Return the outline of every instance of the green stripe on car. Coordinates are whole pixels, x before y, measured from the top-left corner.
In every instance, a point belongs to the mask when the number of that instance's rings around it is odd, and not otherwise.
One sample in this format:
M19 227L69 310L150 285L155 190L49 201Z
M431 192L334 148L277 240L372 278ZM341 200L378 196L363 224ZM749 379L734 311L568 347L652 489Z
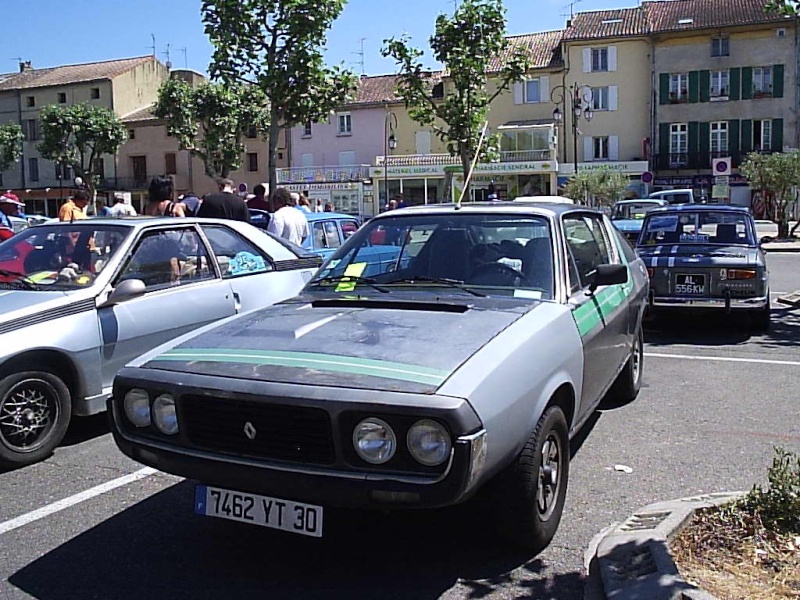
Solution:
M585 336L596 327L624 302L634 288L629 268L629 281L625 284L608 287L595 294L594 301L589 301L576 308L573 312L573 316L581 336Z
M221 362L311 369L331 372L371 376L427 384L438 385L444 382L451 373L447 371L403 363L315 353L298 352L221 349L172 349L158 356L150 362L171 361L196 362Z

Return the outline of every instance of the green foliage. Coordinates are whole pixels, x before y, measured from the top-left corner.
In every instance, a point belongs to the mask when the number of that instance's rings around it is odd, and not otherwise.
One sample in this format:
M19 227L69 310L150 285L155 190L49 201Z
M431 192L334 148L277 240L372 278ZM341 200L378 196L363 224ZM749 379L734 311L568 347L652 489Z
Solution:
M742 499L731 507L732 511L759 517L764 526L773 531L800 535L800 455L789 452L781 448L775 448L775 454L772 465L768 472L768 487L756 486Z
M0 171L4 171L10 168L12 164L16 163L19 159L22 153L22 144L24 137L22 130L19 124L15 123L7 123L0 125Z
M583 170L572 176L565 187L564 195L577 201L590 201L593 205L610 206L620 199L627 189L630 183L629 179L623 174L618 171L605 168L599 169Z
M766 12L775 12L790 16L796 16L800 10L800 0L767 0L765 7Z
M764 154L756 152L749 153L739 168L741 173L747 177L754 189L760 191L765 199L767 211L767 217L776 222L779 229L779 237L788 237L788 227L789 215L787 209L790 202L796 198L796 186L800 185L800 152L796 151L777 153L768 153Z
M434 96L433 89L440 79L424 69L422 64L423 52L411 46L407 36L385 40L381 55L393 58L399 67L398 93L409 109L409 117L424 126L429 126L446 145L450 154L461 158L462 167L466 174L479 149L479 141L490 105L495 98L508 90L511 84L521 80L530 67L530 57L523 49L513 47L506 36L506 18L502 0L464 0L452 16L441 14L436 19L434 35L429 39L433 59L444 66L443 74L445 89L444 98ZM504 57L504 62L498 71L492 73L494 89L490 94L487 86L491 63L497 57Z
M94 195L101 174L98 170L98 159L105 154L115 154L126 138L126 130L122 122L114 112L104 107L83 103L68 106L50 105L43 108L40 113L42 142L37 148L44 158L56 161L71 167L75 174L81 177Z
M212 77L229 82L250 82L262 91L269 105L269 181L275 181L276 151L281 128L325 120L335 108L345 103L356 82L354 75L340 67L326 67L323 55L328 30L344 9L344 0L203 0L202 12L205 31L215 49L209 70Z
M269 128L269 116L265 97L258 88L241 84L208 83L195 87L180 79L171 79L162 83L154 112L157 117L166 120L168 132L177 139L181 148L189 151L204 162L206 174L213 178L226 177L241 166L243 153L247 150L242 137L252 128L258 136L265 137Z

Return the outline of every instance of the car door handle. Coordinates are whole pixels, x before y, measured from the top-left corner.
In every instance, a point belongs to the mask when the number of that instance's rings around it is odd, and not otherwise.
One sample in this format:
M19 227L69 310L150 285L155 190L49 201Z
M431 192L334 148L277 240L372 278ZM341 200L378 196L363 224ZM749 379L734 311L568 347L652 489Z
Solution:
M240 296L238 292L233 292L234 305L234 309L237 314L240 310L242 305L241 302Z

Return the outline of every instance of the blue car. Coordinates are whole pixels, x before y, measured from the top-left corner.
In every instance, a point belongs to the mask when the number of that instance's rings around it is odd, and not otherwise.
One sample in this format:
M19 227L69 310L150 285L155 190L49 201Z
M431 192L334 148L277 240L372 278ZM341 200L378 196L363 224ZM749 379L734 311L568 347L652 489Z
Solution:
M666 200L658 199L632 199L619 201L614 204L611 217L613 225L619 231L628 239L631 244L635 245L641 231L645 216L650 210L670 205Z

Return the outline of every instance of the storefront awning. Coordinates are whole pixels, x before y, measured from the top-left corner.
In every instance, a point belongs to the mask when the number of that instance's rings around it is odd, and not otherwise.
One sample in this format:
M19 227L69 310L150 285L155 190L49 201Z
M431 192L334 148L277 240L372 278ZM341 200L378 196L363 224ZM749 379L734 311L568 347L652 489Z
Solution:
M551 119L536 119L534 120L520 120L510 121L497 127L498 130L520 130L524 129L547 128L555 126L555 122Z

